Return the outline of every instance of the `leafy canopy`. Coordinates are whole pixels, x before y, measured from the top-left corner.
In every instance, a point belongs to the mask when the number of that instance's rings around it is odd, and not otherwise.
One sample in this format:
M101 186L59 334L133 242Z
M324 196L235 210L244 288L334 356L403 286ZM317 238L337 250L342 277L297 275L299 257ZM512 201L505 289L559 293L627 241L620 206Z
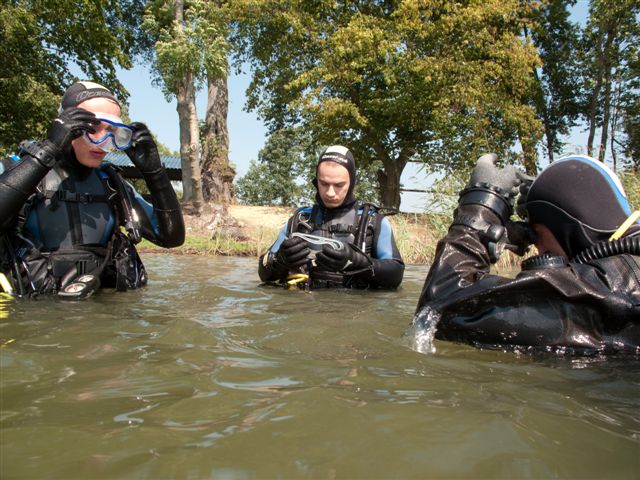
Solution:
M0 4L0 38L5 54L0 57L0 148L12 149L24 138L40 138L45 135L48 125L55 113L62 93L74 79L70 66L75 65L82 73L85 79L96 81L111 88L125 102L128 94L116 77L116 67L131 68L131 57L145 48L137 36L143 1L137 0L116 1L64 0L57 1L35 0L15 0Z

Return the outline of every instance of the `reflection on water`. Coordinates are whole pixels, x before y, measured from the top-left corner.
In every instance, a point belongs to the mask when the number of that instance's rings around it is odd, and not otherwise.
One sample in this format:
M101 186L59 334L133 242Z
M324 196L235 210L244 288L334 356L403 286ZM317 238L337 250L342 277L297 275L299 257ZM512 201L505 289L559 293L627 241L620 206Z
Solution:
M42 299L32 302L16 302L0 297L1 443L0 477L5 478L620 478L640 477L640 364L637 358L581 358L524 355L476 349L426 338L422 354L411 349L406 335L427 268L410 266L400 292L316 291L309 293L258 286L256 259L162 256L145 257L151 280L146 290L122 293L101 292L85 302L71 303Z

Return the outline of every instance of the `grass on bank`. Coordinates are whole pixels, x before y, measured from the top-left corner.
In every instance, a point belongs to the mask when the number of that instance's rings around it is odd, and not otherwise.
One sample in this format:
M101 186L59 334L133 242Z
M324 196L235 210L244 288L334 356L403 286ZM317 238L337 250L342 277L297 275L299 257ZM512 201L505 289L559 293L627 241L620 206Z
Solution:
M388 217L392 227L398 248L406 264L430 264L433 258L438 240L446 234L450 223L450 218L446 215L420 214L399 214ZM257 257L266 251L275 240L279 232L279 228L260 227L252 232L250 240L238 240L229 236L215 234L211 237L203 233L192 233L187 236L182 246L168 250L162 249L145 240L138 245L138 249L143 252L169 252L173 254L208 255L239 256L250 256ZM501 259L502 266L509 267L517 264L521 259L510 254Z

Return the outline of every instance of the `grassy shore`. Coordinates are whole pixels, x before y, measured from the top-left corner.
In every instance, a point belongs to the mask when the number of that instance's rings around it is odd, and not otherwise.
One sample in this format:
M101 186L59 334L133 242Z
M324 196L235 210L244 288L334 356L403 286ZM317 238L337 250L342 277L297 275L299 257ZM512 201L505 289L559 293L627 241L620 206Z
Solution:
M257 257L266 251L278 235L280 227L258 225L246 227L247 238L241 239L227 234L205 230L191 230L187 236L185 242L182 246L169 250L174 254L203 255L246 256ZM445 235L450 223L449 216L426 214L408 214L404 213L388 217L393 229L398 248L406 264L430 264L433 258L438 240ZM520 263L520 258L507 253L503 257L500 262L502 267L508 268ZM143 240L138 249L143 252L169 252Z
M246 256L257 257L267 250L276 238L281 227L293 212L292 208L274 207L228 206L229 215L241 219L234 230L212 226L216 222L211 222L206 228L202 226L207 223L185 216L188 229L187 237L183 246L171 250L170 252L176 254ZM388 217L392 225L397 245L406 264L430 264L433 258L438 240L446 234L451 221L451 214L446 215L402 213ZM628 171L620 176L632 207L640 208L640 175L635 171ZM504 252L497 268L511 268L519 265L522 259L509 252ZM153 251L168 252L144 240L138 248L142 251Z

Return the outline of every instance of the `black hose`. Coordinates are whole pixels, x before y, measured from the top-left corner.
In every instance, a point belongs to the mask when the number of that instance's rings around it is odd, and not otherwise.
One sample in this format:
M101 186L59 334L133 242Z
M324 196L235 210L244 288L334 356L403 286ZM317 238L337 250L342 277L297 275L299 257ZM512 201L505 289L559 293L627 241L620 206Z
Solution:
M581 264L587 263L594 260L622 254L640 255L640 236L635 236L625 237L621 239L609 241L603 241L589 247L581 252L573 258L573 262Z

